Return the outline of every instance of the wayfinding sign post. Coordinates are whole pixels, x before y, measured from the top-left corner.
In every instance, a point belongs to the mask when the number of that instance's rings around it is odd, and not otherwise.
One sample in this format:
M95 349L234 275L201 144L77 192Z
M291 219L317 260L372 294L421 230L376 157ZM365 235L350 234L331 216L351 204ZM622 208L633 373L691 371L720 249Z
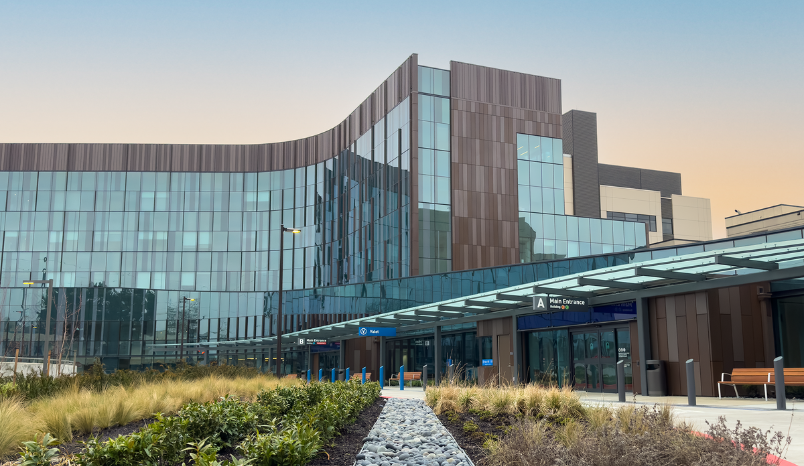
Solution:
M358 333L361 336L375 336L396 337L396 328L392 327L360 327Z
M535 295L533 298L533 310L536 312L559 311L572 311L579 312L588 311L589 307L587 298L544 295Z

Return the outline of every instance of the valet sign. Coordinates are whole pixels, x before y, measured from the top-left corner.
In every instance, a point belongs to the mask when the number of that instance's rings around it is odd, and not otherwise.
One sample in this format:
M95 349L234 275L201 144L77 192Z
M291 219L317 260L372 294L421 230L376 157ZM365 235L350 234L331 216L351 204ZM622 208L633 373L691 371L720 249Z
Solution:
M360 327L358 332L360 336L396 336L396 328L382 327Z
M533 297L533 309L538 312L551 311L574 311L579 312L588 311L588 301L584 298L580 298L559 296L537 295Z

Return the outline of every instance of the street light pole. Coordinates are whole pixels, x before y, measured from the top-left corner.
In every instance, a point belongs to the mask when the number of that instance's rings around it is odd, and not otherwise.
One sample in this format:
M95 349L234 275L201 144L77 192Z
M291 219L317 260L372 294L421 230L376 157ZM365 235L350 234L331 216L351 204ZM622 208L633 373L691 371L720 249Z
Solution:
M180 328L181 328L180 351L180 361L183 361L184 333L184 327L185 315L186 301L195 301L195 299L188 298L183 296L183 303L181 323Z
M283 286L283 277L284 237L283 233L288 232L295 234L301 233L299 229L291 228L286 228L282 223L281 227L280 236L279 277L279 282L277 324L277 375L280 379L282 376L282 361L281 342L283 326L282 316L283 302L282 296Z
M53 282L52 278L47 280L32 280L24 281L22 285L44 284L48 284L48 295L46 309L47 307L46 316L45 331L43 359L43 374L49 375L49 335L51 316L51 308L52 296Z

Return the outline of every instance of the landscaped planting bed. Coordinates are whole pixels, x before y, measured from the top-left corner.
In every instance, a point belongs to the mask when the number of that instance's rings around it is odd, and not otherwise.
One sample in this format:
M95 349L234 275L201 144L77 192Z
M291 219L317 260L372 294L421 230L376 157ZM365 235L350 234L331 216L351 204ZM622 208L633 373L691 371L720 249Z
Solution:
M637 406L632 404L614 408L584 406L571 390L533 386L477 388L450 385L428 388L425 399L442 422L476 464L496 466L567 465L631 465L638 464L693 465L725 464L734 465L765 465L775 460L767 460L769 454L782 458L791 440L780 432L773 432L739 426L729 431L722 418L702 435L693 431L690 426L675 420L670 406Z
M296 382L294 386L277 386L274 378L274 389L260 391L253 400L228 395L214 401L185 403L173 417L157 413L151 422L141 421L134 425L140 428L130 433L128 423L115 428L126 433L112 438L91 436L83 444L74 442L61 446L62 452L48 444L49 437L27 444L23 456L34 464L49 464L49 457L62 456L65 464L95 466L140 464L147 465L177 465L186 464L207 465L230 464L279 465L304 465L331 446L333 439L342 432L348 434L344 427L355 421L364 409L374 404L380 392L378 383L361 384L357 382L317 383L306 385ZM370 426L375 419L367 419L362 423Z

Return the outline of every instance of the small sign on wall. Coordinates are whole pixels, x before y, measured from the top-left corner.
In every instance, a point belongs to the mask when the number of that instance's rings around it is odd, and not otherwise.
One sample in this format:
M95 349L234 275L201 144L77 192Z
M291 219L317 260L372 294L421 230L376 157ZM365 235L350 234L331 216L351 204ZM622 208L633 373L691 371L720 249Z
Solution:
M493 366L493 359L482 359L482 366Z

